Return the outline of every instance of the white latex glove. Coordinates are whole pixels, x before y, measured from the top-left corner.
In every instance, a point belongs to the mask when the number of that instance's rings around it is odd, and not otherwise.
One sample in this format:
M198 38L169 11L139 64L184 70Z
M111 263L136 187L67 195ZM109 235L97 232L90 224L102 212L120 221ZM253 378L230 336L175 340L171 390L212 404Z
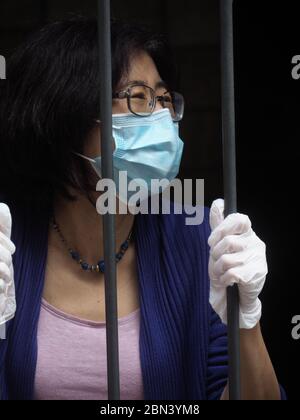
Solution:
M10 241L11 233L11 224L12 224L10 211L6 204L0 203L0 339L5 339L5 323L14 317L16 309L14 278L14 274L12 260L12 256L15 251L15 245Z
M227 296L226 291L227 287L237 283L238 285L240 297L240 329L252 329L257 325L261 317L262 310L262 306L258 297L262 290L265 282L268 271L266 256L266 246L257 236L252 229L252 226L248 216L237 213L230 215L224 220L224 200L216 200L211 207L210 216L210 223L212 231L208 241L210 248L209 273L210 279L210 302L214 310L220 317L223 323L227 324Z

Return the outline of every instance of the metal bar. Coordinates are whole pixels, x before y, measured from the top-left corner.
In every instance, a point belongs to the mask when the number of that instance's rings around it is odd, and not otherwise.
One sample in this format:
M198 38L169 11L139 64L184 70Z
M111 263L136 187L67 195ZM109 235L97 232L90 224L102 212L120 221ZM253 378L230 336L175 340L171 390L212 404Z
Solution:
M116 284L115 237L115 216L111 214L106 214L103 219L104 245L105 275L105 290L106 320L107 362L108 400L120 400L119 356L118 331L117 290ZM110 0L98 0L98 16L99 50L100 90L100 109L101 131L102 173L103 179L114 179L113 158L112 125L112 74L111 51L111 23Z
M234 77L234 49L233 26L233 0L220 0L221 24L221 51L222 73L222 115L223 137L223 159L224 181L225 211L225 217L237 211L236 165L235 119L235 100ZM239 293L237 284L227 290L228 345L229 361L229 400L240 400L241 396L240 363L240 343L239 320Z

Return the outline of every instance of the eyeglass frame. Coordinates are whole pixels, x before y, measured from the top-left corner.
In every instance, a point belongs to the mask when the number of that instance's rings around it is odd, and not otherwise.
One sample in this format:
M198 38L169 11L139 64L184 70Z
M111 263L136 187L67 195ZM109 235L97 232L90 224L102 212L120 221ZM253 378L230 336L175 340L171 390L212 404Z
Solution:
M150 116L154 113L157 103L160 99L163 103L163 96L161 95L156 95L156 93L154 89L149 86L145 84L137 83L132 83L134 84L128 86L125 90L120 91L113 94L113 99L121 99L119 100L127 99L127 105L130 112L138 117L144 118ZM148 88L151 92L152 93L153 101L152 110L149 115L141 115L133 111L131 107L131 101L130 90L136 86L140 86ZM178 95L182 98L183 106L182 115L180 118L176 119L175 120L172 116L173 122L178 122L182 121L184 114L185 103L183 95L178 92L166 90L165 94L166 93L174 94ZM168 108L163 106L164 110Z

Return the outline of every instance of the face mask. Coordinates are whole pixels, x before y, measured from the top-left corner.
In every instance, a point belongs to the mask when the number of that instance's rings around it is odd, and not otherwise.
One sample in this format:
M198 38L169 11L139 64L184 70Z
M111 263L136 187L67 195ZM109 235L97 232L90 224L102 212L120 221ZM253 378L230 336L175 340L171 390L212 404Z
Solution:
M179 136L179 124L173 122L169 109L164 109L146 117L140 118L131 114L127 114L113 115L113 134L116 148L113 155L114 169L114 180L116 184L117 192L119 199L126 203L139 189L135 191L127 191L127 197L125 197L122 190L119 185L119 174L122 170L127 172L127 187L132 180L131 185L140 186L139 180L143 180L147 185L147 198L151 193L151 180L160 180L165 179L170 182L176 178L179 172L183 151L184 144ZM90 161L94 169L100 178L102 178L102 170L101 157L90 159L80 155L82 157ZM141 183L142 190L144 188Z

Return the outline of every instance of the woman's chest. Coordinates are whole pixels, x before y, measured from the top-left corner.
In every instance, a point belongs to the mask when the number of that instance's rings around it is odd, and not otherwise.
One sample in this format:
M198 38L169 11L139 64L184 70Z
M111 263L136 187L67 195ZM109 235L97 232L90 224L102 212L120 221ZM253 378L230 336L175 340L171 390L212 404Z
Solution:
M81 320L64 314L43 301L40 314L38 329L38 355L35 379L35 393L34 398L38 400L107 400L107 378L106 335L105 323L101 323ZM140 318L139 310L126 317L119 319L119 334L121 399L143 399L143 390L141 366L139 351Z
M46 265L43 297L49 304L66 313L84 319L99 322L105 321L105 283L104 276L100 273L84 272L73 260L68 260L53 250L49 250ZM117 284L118 306L118 318L124 317L130 314L139 308L139 291L138 278L135 263L134 247L128 253L128 260L132 259L133 263L131 264L121 261L117 266Z

